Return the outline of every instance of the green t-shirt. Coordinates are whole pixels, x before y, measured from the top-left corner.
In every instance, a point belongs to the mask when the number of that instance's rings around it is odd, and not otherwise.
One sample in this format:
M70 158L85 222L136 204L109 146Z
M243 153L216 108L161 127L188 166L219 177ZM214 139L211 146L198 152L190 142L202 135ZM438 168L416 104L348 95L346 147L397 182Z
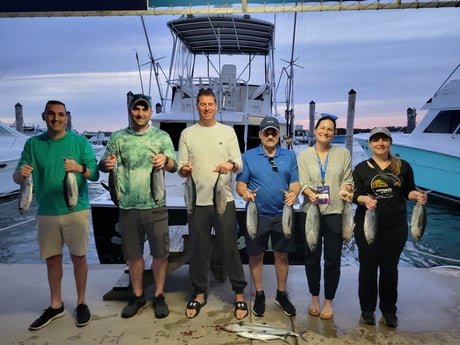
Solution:
M25 164L30 164L34 167L32 173L35 197L38 205L37 215L63 215L79 211L90 208L87 180L80 173L75 173L78 185L79 196L77 205L71 210L67 207L64 196L63 183L65 175L64 159L73 159L79 164L85 163L91 172L90 180L97 181L99 177L99 172L97 166L97 161L92 147L87 138L70 131L68 131L64 137L57 139L52 139L45 133L29 138L26 143L16 170Z
M151 174L153 167L151 156L153 152L157 153L162 153L172 159L176 160L175 150L171 139L168 133L155 127L151 127L146 132L137 132L129 128L122 129L113 133L109 139L103 159L114 154L117 158L117 165L118 181L120 196L119 207L125 209L135 208L138 209L146 209L159 207L163 207L167 204L165 198L157 204L153 199L151 191Z

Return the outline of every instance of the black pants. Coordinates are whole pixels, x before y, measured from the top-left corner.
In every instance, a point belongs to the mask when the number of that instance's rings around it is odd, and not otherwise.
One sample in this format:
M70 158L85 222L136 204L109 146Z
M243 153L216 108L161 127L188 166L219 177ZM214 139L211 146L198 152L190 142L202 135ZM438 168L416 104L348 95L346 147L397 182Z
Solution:
M217 215L213 206L196 206L192 215L188 217L189 227L189 232L192 254L189 267L189 271L190 279L196 293L203 293L207 291L210 262L209 258L211 238L211 229L214 228L217 242L219 250L223 258L223 263L229 278L232 288L236 294L242 294L247 284L242 266L240 255L237 246L236 208L233 201L227 203L225 212L221 216Z

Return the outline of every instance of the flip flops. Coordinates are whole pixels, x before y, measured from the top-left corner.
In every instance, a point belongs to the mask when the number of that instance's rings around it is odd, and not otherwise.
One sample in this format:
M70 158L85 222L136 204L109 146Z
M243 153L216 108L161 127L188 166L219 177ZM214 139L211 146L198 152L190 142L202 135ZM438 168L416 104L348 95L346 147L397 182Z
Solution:
M234 311L234 315L237 320L242 320L247 317L249 313L247 303L244 301L235 301L234 303L235 307ZM237 316L237 311L240 311L238 310L245 311L246 311L245 315L243 317L239 318Z
M208 300L204 300L201 304L199 301L195 300L192 300L188 302L185 313L186 317L192 319L198 316L202 307L206 305L207 301ZM195 314L192 316L188 316L186 312L188 310L195 310Z
M308 313L313 316L320 316L321 312L320 311L320 307L318 306L310 305L308 309Z

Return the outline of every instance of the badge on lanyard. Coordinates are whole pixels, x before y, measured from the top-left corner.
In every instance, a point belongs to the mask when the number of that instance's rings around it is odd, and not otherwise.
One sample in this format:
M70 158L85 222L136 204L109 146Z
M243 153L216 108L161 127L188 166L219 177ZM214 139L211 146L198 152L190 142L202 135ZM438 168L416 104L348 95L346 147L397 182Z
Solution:
M330 204L330 189L329 185L325 184L326 173L327 165L328 165L329 153L327 154L324 165L322 163L317 152L317 159L320 170L321 176L321 185L318 185L317 188L319 198L318 201L319 204ZM316 152L316 148L315 146L315 150Z

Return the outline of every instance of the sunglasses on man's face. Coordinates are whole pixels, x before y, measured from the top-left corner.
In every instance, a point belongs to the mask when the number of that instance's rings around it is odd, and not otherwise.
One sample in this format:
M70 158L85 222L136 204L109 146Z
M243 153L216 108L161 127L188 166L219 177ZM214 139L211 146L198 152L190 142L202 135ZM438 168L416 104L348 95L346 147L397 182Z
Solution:
M266 137L269 137L271 135L272 137L276 137L277 136L279 132L276 130L272 129L268 129L268 130L263 131L263 135Z

